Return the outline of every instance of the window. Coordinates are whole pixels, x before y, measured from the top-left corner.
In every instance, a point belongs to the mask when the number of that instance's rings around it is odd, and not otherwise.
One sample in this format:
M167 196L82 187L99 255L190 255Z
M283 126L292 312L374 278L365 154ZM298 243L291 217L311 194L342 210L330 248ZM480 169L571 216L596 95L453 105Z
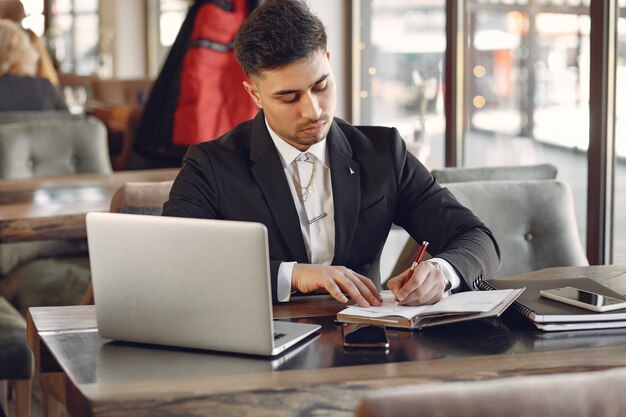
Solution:
M78 75L94 75L98 69L99 59L99 19L98 15L99 5L99 0L51 0L50 7L50 20L48 34L51 48L58 63L60 72L69 73L74 73Z
M626 1L621 1L620 4L618 27L618 40L616 78L616 130L615 134L616 140L615 146L616 160L615 172L614 217L614 225L613 264L626 264L626 210L623 209L626 207Z
M156 77L171 48L188 13L189 8L193 2L192 0L160 0L157 2L151 1L147 3L148 22L148 26L157 28L156 33L148 32L149 70L150 76Z
M360 48L353 61L358 79L353 88L355 121L380 124L398 124L419 114L404 106L410 71L415 65L426 65L424 46L434 47L439 42L415 42L410 33L427 31L438 21L431 14L424 25L404 26L411 13L438 6L444 14L447 7L456 14L456 5L462 9L449 31L463 28L464 33L451 33L464 49L464 67L451 70L462 71L464 103L451 103L451 108L465 107L461 116L444 122L439 104L427 106L425 112L426 138L431 139L433 151L426 164L430 169L440 164L442 152L450 163L456 163L457 155L464 157L459 163L466 166L484 166L547 163L557 165L560 178L572 187L580 237L584 243L589 240L588 257L593 262L626 263L626 213L622 208L626 202L626 104L622 91L626 92L626 0L515 0L403 1L366 0L354 3L356 23L360 37L354 48ZM610 97L606 98L605 89L614 87L610 65L616 53L616 119L613 125ZM437 136L443 129L432 130L432 119L454 128L447 135L451 148L444 149ZM604 158L615 156L615 177L604 172ZM613 11L618 7L617 48L613 48ZM455 93L456 83L448 89L439 81L438 95L442 91ZM615 127L615 153L610 142ZM462 137L457 139L457 125L462 126ZM613 209L613 224L606 211ZM592 32L610 35L591 37ZM394 23L382 26L386 18ZM604 183L609 195L604 199ZM376 39L394 39L385 43ZM456 79L457 73L445 74ZM612 240L612 252L607 251ZM371 30L371 39L365 35Z
M43 36L45 27L44 22L44 13L43 15L44 7L43 0L21 0L24 7L25 15L26 15L22 22L22 26L26 28L31 30L39 36Z
M442 86L444 53L446 45L445 34L445 0L368 0L354 3L356 8L354 28L359 65L357 81L353 88L355 92L353 103L353 121L357 124L370 124L394 126L398 128L409 149L430 169L443 165L444 124Z
M578 0L561 1L557 0L467 0L468 25L467 32L469 42L466 57L466 97L467 129L465 133L465 166L516 165L542 163L551 163L557 166L560 179L568 183L574 192L575 207L581 242L586 242L587 185L587 153L589 132L589 42L590 25L588 1Z

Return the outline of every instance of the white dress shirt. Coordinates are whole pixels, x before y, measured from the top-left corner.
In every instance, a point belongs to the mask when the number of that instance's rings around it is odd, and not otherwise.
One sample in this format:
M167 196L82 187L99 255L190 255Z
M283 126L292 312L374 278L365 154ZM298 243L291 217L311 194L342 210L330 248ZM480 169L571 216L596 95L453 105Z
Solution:
M300 185L305 186L309 182L310 172L301 169L297 172L293 172L294 166L307 163L295 162L303 153L282 139L274 132L266 121L269 133L278 151L300 221L301 230L310 264L330 265L334 256L335 248L335 234L334 211L331 177L325 139L311 146L305 153L309 155L309 160L316 164L315 173L310 193L306 194L306 200L302 201L293 179L294 174L300 178ZM291 293L291 281L293 269L296 262L283 262L279 268L277 280L277 300L283 302L289 301ZM325 213L326 214L309 225L309 221Z
M300 221L301 230L310 264L330 265L334 256L335 246L335 233L334 210L330 167L328 161L328 155L326 138L313 145L304 153L280 138L265 120L271 138L277 148L284 171ZM309 159L317 164L311 192L306 195L306 201L301 201L302 192L297 190L293 179L294 171L294 161L305 153L309 154ZM296 262L282 262L279 268L277 279L277 298L280 303L289 301L291 293L291 283L293 268ZM446 260L432 257L431 261L436 261L440 266L445 278L451 283L451 289L445 296L460 285L460 278L456 272ZM306 186L311 175L302 171L304 177L300 178L300 186ZM309 225L309 221L323 214L327 214Z

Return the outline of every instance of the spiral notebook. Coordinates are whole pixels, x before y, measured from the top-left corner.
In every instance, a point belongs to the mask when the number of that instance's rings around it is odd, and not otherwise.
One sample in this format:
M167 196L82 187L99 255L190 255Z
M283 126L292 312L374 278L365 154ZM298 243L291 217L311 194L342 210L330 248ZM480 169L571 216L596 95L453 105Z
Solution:
M526 287L526 291L514 302L512 307L533 322L537 328L546 331L594 329L626 327L626 309L615 310L608 312L594 312L545 298L540 296L540 290L564 287L570 286L612 297L624 299L624 296L589 278L567 278L565 279L525 280L494 279L481 281L477 285L480 290L499 290Z

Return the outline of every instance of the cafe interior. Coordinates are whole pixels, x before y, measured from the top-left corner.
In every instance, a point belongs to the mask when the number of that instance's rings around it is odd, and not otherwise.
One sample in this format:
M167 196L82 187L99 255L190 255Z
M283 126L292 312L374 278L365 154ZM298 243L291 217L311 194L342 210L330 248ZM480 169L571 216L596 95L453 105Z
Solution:
M341 332L332 319L344 306L323 297L274 306L274 318L323 324L321 335L281 357L267 359L181 349L117 344L98 338L85 225L86 212L104 212L159 215L189 145L214 139L257 112L245 95L235 106L222 101L227 91L213 71L228 71L215 65L202 74L206 98L190 92L185 57L198 47L198 38L215 24L202 10L245 6L244 19L253 0L0 0L0 19L4 2L22 2L18 24L35 35L52 67L50 82L62 97L68 109L27 111L21 109L0 111L0 349L0 416L205 416L553 416L626 416L626 400L620 392L626 385L626 314L621 327L543 333L527 323L522 315L508 310L503 316L418 331L387 330L388 349L353 351L342 347ZM410 153L493 231L501 249L500 279L590 278L626 298L626 249L626 0L303 0L324 23L337 89L337 117L354 124L397 127ZM380 270L383 281L409 268L419 246L404 230L393 225L381 255ZM210 114L179 135L183 96L195 98L193 111Z

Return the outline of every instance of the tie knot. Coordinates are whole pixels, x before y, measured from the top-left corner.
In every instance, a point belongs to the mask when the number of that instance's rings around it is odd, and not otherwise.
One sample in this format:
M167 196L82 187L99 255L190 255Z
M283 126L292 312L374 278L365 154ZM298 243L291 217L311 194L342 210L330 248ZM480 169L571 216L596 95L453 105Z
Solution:
M306 152L305 153L301 153L295 160L298 162L305 162L314 163L315 161L315 157L313 154Z

